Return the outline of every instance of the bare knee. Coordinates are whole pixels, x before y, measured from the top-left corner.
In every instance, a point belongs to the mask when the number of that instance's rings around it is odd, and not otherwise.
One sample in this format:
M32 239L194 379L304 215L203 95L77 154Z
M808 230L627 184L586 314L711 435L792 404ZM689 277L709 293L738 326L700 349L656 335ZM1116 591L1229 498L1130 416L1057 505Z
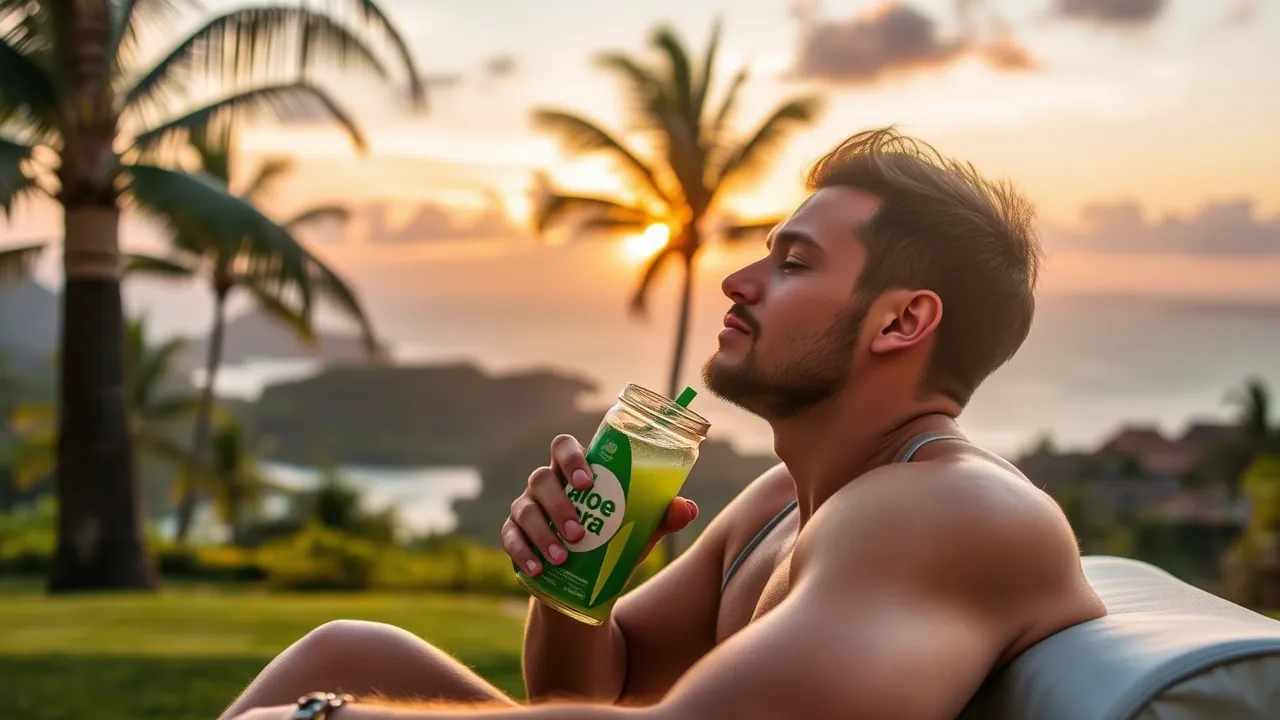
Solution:
M289 650L289 654L301 657L309 667L308 674L328 678L343 691L357 693L374 692L397 698L446 698L462 700L506 700L502 694L444 652L408 631L386 623L346 619L327 622L308 633Z
M349 661L385 657L389 654L419 656L426 650L434 650L418 637L398 627L384 623L359 620L340 619L327 622L315 628L294 644L309 657L345 658Z

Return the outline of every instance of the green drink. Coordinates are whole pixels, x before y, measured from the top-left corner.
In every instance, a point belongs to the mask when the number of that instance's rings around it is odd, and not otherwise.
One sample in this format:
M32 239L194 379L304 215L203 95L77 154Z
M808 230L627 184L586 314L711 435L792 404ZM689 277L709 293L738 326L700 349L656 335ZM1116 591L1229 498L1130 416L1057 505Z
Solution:
M651 536L656 531L698 457L699 444L705 438L710 423L685 407L695 393L688 387L676 402L630 383L621 392L617 403L607 412L585 454L594 479L590 488L580 491L567 484L566 489L586 533L577 543L565 543L569 557L559 566L544 561L542 572L534 578L518 571L519 582L544 603L575 619L597 626L605 620L632 575Z

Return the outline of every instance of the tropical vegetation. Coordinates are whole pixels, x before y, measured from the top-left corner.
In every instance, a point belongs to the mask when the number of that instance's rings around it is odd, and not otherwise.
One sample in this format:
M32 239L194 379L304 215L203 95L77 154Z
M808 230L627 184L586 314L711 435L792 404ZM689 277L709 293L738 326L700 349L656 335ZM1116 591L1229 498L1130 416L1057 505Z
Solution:
M345 222L349 212L344 206L328 204L308 207L279 224L288 231L257 239L230 237L204 231L203 227L183 227L172 239L173 253L167 257L137 254L128 256L124 272L180 279L202 276L211 288L214 308L203 378L203 390L191 441L191 466L186 469L184 479L203 475L214 406L215 382L222 357L227 303L234 289L242 289L251 295L258 308L294 331L303 340L315 342L314 327L308 312L311 297L325 297L358 323L368 354L377 353L377 342L371 322L350 285L338 273L308 251L293 232L307 225L329 221ZM254 208L263 206L272 187L293 168L288 158L268 158L240 188L233 181L233 127L228 125L221 137L198 136L190 139L202 172ZM180 543L188 537L198 497L195 482L184 481L179 488L176 537ZM365 142L356 127L348 125L353 141L362 148ZM306 260L297 264L288 260L297 256ZM294 288L294 293L282 292L283 288Z
M51 592L93 588L148 588L157 583L142 537L125 390L125 333L121 294L120 214L127 208L160 221L177 237L206 234L247 245L281 247L290 233L203 171L182 168L180 147L193 138L217 138L232 121L305 107L320 108L346 127L355 125L346 112L305 74L319 66L391 77L374 44L389 49L407 77L410 96L421 106L426 95L406 42L373 0L238 6L205 20L152 63L144 65L139 40L156 27L172 32L180 11L198 8L198 3L181 0L0 0L0 206L7 211L19 201L39 194L62 205L63 328L61 333L56 478L59 510L58 553L48 584ZM313 258L303 251L263 261L275 271L277 297L298 296L303 312L310 313L310 290L288 278L310 277ZM24 267L37 250L31 245L7 252L0 268ZM192 88L213 88L211 97L193 97Z
M534 113L535 126L559 137L568 151L600 153L611 158L629 182L627 197L574 194L548 188L536 209L535 226L543 234L555 223L575 222L577 232L606 237L658 229L668 240L645 264L631 299L632 310L643 315L649 289L665 267L674 262L683 272L675 339L667 392L674 399L679 391L691 313L695 260L707 241L717 237L733 240L749 237L776 224L776 218L738 224L719 211L728 192L760 177L788 136L814 121L821 106L817 96L794 98L781 103L752 131L742 135L735 126L742 94L749 75L746 67L739 69L716 99L714 90L722 26L717 20L699 63L671 26L661 26L654 31L649 42L661 59L655 65L612 51L597 58L603 68L621 77L629 91L630 126L653 150L647 161L620 138L595 122L571 111L544 108ZM672 535L664 541L663 552L669 560L678 552L677 539ZM711 227L711 219L720 219L722 228Z

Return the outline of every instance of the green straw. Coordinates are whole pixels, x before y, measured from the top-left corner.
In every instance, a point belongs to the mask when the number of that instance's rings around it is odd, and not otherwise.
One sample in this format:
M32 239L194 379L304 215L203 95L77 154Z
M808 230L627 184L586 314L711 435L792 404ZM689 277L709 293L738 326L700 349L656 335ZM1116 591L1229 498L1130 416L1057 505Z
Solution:
M681 408L686 408L697 393L692 387L686 386L674 402L675 405ZM661 415L656 418L657 424L666 427L670 427L673 423L666 418L676 418L677 412L672 408L668 407L662 411Z
M687 408L689 404L698 393L691 387L687 386L674 402L678 407Z

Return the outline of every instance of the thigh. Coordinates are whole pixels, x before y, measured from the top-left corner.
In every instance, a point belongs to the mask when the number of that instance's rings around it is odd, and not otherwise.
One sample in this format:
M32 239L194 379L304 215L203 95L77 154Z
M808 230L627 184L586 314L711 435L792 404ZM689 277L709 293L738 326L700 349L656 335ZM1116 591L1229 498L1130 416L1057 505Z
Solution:
M381 623L343 620L326 623L293 644L268 664L223 714L222 718L230 718L251 708L293 703L299 696L313 691L344 692L360 697L374 695L397 700L424 700L515 704L506 695L446 653L402 629Z

